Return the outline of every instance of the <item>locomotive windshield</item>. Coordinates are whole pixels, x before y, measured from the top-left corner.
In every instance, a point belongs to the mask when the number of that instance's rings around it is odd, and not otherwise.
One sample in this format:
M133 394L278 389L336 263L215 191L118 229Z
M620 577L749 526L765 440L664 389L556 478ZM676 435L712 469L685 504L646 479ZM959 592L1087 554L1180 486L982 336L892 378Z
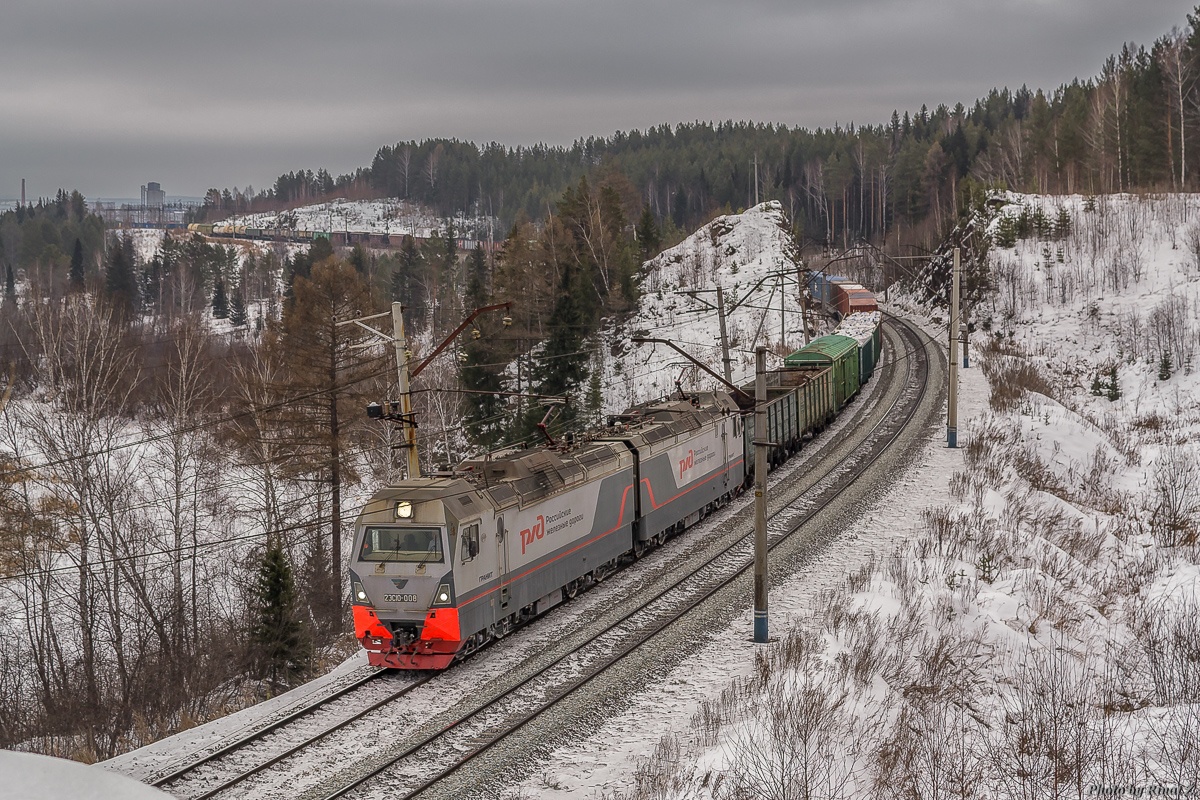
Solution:
M362 545L360 552L360 559L366 561L388 561L443 562L441 529L434 527L366 527L364 533Z

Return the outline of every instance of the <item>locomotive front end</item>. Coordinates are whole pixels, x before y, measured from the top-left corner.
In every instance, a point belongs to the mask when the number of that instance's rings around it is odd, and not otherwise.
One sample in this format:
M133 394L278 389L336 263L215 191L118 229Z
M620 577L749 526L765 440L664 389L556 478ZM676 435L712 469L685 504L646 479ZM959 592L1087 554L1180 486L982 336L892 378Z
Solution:
M350 583L355 635L366 650L371 665L407 669L440 669L449 665L464 643L457 610L452 566L456 521L447 511L442 490L426 481L415 481L380 491L368 504L357 520Z

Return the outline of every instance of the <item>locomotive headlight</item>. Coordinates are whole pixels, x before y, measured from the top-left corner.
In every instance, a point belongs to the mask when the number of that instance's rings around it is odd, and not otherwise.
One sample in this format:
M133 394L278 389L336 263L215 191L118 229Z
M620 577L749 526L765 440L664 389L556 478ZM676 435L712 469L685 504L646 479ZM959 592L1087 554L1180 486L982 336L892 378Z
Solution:
M434 602L437 604L448 604L452 602L452 593L448 583L443 583L438 588L434 597Z
M369 599L364 587L361 582L356 581L352 583L355 604L362 605L369 605Z
M400 501L396 503L395 513L396 517L400 518L407 519L412 517L412 505L410 501Z

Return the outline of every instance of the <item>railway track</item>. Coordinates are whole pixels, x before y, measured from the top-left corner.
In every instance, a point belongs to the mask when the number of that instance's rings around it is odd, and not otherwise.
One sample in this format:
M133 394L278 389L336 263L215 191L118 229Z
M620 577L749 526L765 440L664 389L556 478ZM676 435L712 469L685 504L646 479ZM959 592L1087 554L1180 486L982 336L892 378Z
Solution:
M603 629L565 641L549 661L500 681L486 697L465 693L457 708L415 726L412 734L318 784L300 797L326 800L360 794L411 798L441 787L447 795L471 785L453 786L463 769L609 674L680 620L727 589L752 569L751 539L745 528L753 510L747 501L728 516L729 534L707 544L708 550L659 587L605 624ZM251 779L359 722L370 726L369 716L437 679L454 679L454 673L412 676L380 670L267 726L154 780L152 784L188 800L204 800L219 795L258 795ZM906 323L893 322L893 369L905 364L905 378L880 393L896 396L861 441L839 453L840 438L814 442L805 450L834 462L822 470L796 475L791 485L774 485L768 523L772 551L795 535L822 507L845 491L905 429L923 398L928 371L925 339ZM873 414L860 404L842 412L859 425ZM268 788L265 796L297 796Z
M518 679L487 696L469 698L458 711L442 715L397 742L302 795L307 800L329 800L362 794L408 799L420 796L450 796L482 788L479 782L463 775L464 769L496 750L501 744L602 681L624 663L689 614L730 589L752 570L752 541L743 520L734 524L741 530L720 543L720 549L607 624L603 630L568 645L550 661L518 675ZM819 475L805 475L769 509L768 539L771 552L788 543L830 503L845 493L898 439L918 413L929 387L929 339L907 323L892 320L894 365L906 364L904 379L895 386L894 399L867 434Z
M227 743L195 760L151 780L150 784L191 800L205 800L230 789L302 750L318 742L427 683L434 676L405 676L396 681L402 685L397 690L388 690L382 698L361 699L355 700L356 696L374 694L362 691L370 685L374 688L381 682L394 677L395 670L377 669L336 691L232 742ZM270 748L270 739L276 732L288 729L307 718L320 730L297 743L287 742L281 747ZM216 766L235 754L242 757L249 756L253 763L249 768L241 766L231 776ZM341 715L337 713L340 705L359 710ZM336 722L328 723L324 717L340 716ZM267 755L259 754L257 749L268 749Z

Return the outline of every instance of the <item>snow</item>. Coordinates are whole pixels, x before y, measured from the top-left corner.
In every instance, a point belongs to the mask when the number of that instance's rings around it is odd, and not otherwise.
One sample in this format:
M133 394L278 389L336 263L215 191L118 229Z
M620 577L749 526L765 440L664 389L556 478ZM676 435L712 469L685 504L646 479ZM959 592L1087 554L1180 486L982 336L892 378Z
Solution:
M972 337L973 368L960 371L959 450L945 449L942 429L933 430L922 459L852 525L817 566L771 590L772 633L788 628L817 636L813 652L762 682L757 675L749 612L603 726L598 733L553 754L539 775L519 787L519 796L578 798L621 795L679 799L715 796L712 781L746 775L747 742L770 743L769 704L794 701L815 687L826 697L845 691L848 701L822 743L823 764L836 765L845 789L847 797L871 797L881 764L870 757L882 733L863 724L867 718L894 732L900 707L912 712L918 758L942 742L972 741L998 757L1033 759L1027 772L980 769L978 780L1001 798L1027 791L1049 767L1045 756L1021 750L1012 719L1034 719L1047 674L1067 676L1055 689L1088 692L1085 705L1056 707L1119 754L1110 764L1126 785L1169 792L1184 785L1179 747L1196 736L1194 707L1164 700L1144 649L1171 646L1145 643L1154 628L1188 623L1200 594L1200 557L1195 546L1175 546L1161 526L1160 469L1176 468L1192 476L1191 531L1200 526L1200 405L1191 360L1200 327L1200 196L1052 198L1009 195L1005 215L1040 206L1051 220L1065 207L1075 226L1065 239L1029 239L992 251L989 264L997 293L971 316L981 327ZM905 691L921 688L921 643L952 641L956 662L975 677L965 705L940 706L940 718ZM999 385L1015 380L1006 363L1034 364L1055 398L1030 390L1011 408L990 409L988 371ZM1104 675L1136 708L1104 723L1098 708ZM1091 391L1092 379L1115 366L1122 396L1114 402ZM712 714L735 685L744 711L712 727ZM860 678L849 679L846 665L878 646L880 664ZM1081 782L1101 782L1094 748L1085 757ZM1158 363L1163 348L1173 349L1175 374L1159 381ZM1162 327L1164 302L1179 297L1173 332ZM893 292L893 311L924 312ZM925 320L931 334L946 335L937 318ZM906 778L918 784L930 776L920 769ZM919 643L904 645L905 630Z
M840 323L834 332L839 335L855 339L861 345L865 344L871 340L882 319L882 314L878 311L872 312L856 312L849 315Z
M594 735L554 753L541 774L524 781L519 795L549 800L594 798L634 789L637 770L663 738L675 734L687 735L689 723L705 701L715 699L736 680L749 678L755 671L755 657L761 646L753 644L753 615L749 608L729 628L713 632L711 640L659 682L649 685L627 710L607 721ZM771 639L778 640L785 631L804 624L820 604L823 593L835 589L852 572L869 563L876 553L886 552L918 534L922 512L945 501L945 486L962 464L962 450L946 449L943 429L932 433L916 466L896 483L891 491L877 499L849 529L803 572L770 589L769 598ZM976 415L986 404L986 383L979 369L963 371L960 389L960 412L964 417ZM697 754L694 767L699 773L719 768L724 755L718 747ZM960 423L960 441L970 438L970 423Z
M112 773L98 767L58 758L28 753L0 750L0 782L3 786L2 796L21 800L36 798L40 800L160 800L170 795L126 777Z
M137 260L139 264L146 264L150 262L156 252L161 246L168 233L167 230L134 228L120 231L118 235L129 238L132 242Z
M101 763L103 769L140 779L146 779L191 763L201 752L216 750L326 697L333 694L339 689L375 671L368 665L365 651L360 651L326 674L294 689L242 710L162 739L149 745L128 752Z
M716 388L720 384L663 344L631 345L630 336L668 339L718 374L722 374L720 333L715 288L723 287L734 384L741 385L753 378L755 346L768 345L777 361L805 344L793 244L781 204L770 200L739 214L718 217L678 244L645 263L641 277L639 305L632 317L620 325L608 320L601 330L601 347L591 368L600 370L605 412L618 412L633 404L655 399L674 391L677 378L685 390Z
M348 231L354 233L373 233L406 234L419 238L429 238L444 231L449 220L439 217L411 202L397 198L351 201L340 197L329 201L281 211L233 216L221 223L258 228L280 228L315 231ZM455 230L461 238L467 235L483 240L496 232L497 220L485 217L466 217L461 215L453 220Z

